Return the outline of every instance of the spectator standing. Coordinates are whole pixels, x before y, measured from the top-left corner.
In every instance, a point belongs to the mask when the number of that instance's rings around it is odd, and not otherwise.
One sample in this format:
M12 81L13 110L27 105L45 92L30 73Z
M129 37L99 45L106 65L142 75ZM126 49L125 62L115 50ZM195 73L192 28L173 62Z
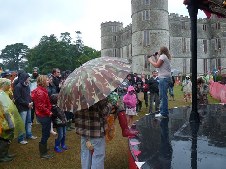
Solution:
M132 78L131 74L129 74L117 89L117 94L118 92L120 104L124 105L123 104L123 98L124 96L127 92L128 87L132 85L131 78Z
M35 109L37 119L41 125L42 129L42 135L41 140L39 143L39 148L40 158L48 159L53 157L53 156L48 154L47 149L47 143L49 136L50 138L51 120L52 113L51 110L52 106L49 98L47 88L49 84L49 78L45 75L39 75L39 77L37 79L37 87L36 89L32 91L31 95L34 102L36 106Z
M39 71L38 67L34 67L33 70L30 83L30 90L31 92L35 89L37 88L37 78L39 75L38 71ZM33 108L31 110L31 120L33 124L35 114L35 110L34 112L35 108L35 106L33 103Z
M21 134L18 138L18 142L21 144L25 144L29 143L25 140L25 136L28 139L36 139L37 137L32 135L32 128L31 113L31 109L33 106L33 104L30 93L30 76L26 73L22 73L20 76L19 81L20 82L16 85L13 93L16 106L23 120L25 127L25 134Z
M142 73L141 75L141 79L143 83L142 91L144 95L144 99L146 107L147 109L148 105L148 99L149 101L148 97L148 93L149 89L148 80L146 77L146 75Z
M65 143L66 139L66 118L65 114L57 105L58 98L58 94L54 94L50 96L50 101L52 105L52 107L51 111L53 114L52 116L53 126L56 127L57 133L58 133L58 137L55 140L55 142L54 151L58 153L64 152L63 151L68 149Z
M155 117L166 118L167 118L169 113L168 108L168 94L167 96L170 80L171 82L171 63L170 65L171 56L167 47L163 46L164 47L161 47L158 53L159 54L159 58L156 57L148 59L151 64L156 68L158 68L159 85L160 101L160 114L155 115Z
M143 82L139 76L136 74L138 73L134 73L133 76L132 81L132 85L134 88L136 92L137 100L137 102L136 109L138 113L141 109L142 107L142 102L141 98L142 100L141 93L142 95Z
M130 128L133 122L133 118L136 114L137 115L136 109L137 99L135 92L135 90L133 86L129 86L128 89L128 90L127 94L123 97L123 101L126 106L126 110L127 120L128 126L129 124Z
M151 113L159 111L160 100L159 97L159 82L158 73L155 69L152 73L152 77L150 77L148 81L150 98L150 104L149 113ZM155 105L155 108L153 112L153 109L153 105Z
M184 99L186 102L189 101L191 102L192 100L192 83L189 76L186 76L182 83L182 86L184 95Z
M58 68L53 68L52 73L52 81L53 83L56 87L57 94L58 93L60 92L61 84L61 78L60 69Z
M82 110L75 113L75 121L76 133L81 136L81 161L82 169L104 169L105 151L106 144L105 141L105 124L107 124L106 120L105 122L106 117L110 114L112 109L112 104L108 103L107 99L104 99L92 106L88 109Z
M13 138L19 134L17 133L24 133L25 128L22 120L16 107L13 102L10 98L7 91L9 91L9 90L11 86L11 81L8 79L4 78L0 78L0 162L7 162L13 160L15 154L9 154L8 151Z
M201 77L200 76L197 80L197 97L198 105L202 104L206 104L204 105L208 104L208 99L207 95L208 97L209 88L207 84L206 84L204 79Z
M175 79L173 75L172 75L171 79L172 78L170 83L169 86L169 91L170 99L171 97L173 101L175 101L174 94L174 89ZM172 74L172 73L171 72L171 74Z

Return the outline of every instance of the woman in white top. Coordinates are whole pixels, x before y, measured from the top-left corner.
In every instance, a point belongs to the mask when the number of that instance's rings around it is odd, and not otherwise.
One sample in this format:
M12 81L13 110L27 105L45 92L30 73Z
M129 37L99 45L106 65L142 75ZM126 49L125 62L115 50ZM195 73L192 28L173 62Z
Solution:
M168 117L169 112L168 111L168 97L167 93L171 79L171 63L170 65L171 56L167 47L163 46L164 47L161 47L158 53L159 57L158 59L155 55L154 59L153 57L148 58L148 61L156 68L158 68L159 86L160 105L160 114L158 114L154 117L161 117L165 118Z

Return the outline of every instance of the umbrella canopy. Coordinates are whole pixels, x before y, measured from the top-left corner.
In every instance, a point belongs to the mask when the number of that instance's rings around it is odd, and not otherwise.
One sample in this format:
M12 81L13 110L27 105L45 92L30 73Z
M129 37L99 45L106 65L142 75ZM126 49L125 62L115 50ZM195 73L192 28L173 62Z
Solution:
M61 88L58 101L58 105L62 110L66 111L75 112L84 109L86 109L93 105L99 101L105 98L121 84L126 77L131 71L131 66L128 61L128 60L120 58L110 57L101 57L89 61L73 71L68 77Z
M177 69L171 69L171 75L173 76L177 76L181 73L183 73Z
M212 13L213 13L219 16L220 17L226 17L226 0L196 0L196 2L195 2L199 10L200 9L204 11L208 18L210 18L211 14ZM184 0L184 4L187 5L189 5L191 2L191 0Z

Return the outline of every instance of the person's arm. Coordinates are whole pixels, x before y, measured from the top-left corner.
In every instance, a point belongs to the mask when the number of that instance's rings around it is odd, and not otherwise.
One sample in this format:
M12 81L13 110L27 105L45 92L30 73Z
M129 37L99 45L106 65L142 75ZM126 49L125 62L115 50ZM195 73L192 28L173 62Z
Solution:
M148 61L156 68L157 68L161 67L164 61L160 59L156 60L158 61L156 63L152 58L148 58Z

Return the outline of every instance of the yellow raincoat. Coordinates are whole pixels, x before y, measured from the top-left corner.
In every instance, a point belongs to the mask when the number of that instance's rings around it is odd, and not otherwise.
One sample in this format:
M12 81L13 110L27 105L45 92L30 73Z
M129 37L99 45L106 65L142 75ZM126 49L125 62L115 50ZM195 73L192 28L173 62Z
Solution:
M5 91L3 90L7 89L4 87L10 85L10 81L9 80L4 78L0 78L0 125L0 137L6 139L11 140L16 137L17 137L19 133L24 133L25 129L24 124L20 115L15 105L6 92L9 90Z

